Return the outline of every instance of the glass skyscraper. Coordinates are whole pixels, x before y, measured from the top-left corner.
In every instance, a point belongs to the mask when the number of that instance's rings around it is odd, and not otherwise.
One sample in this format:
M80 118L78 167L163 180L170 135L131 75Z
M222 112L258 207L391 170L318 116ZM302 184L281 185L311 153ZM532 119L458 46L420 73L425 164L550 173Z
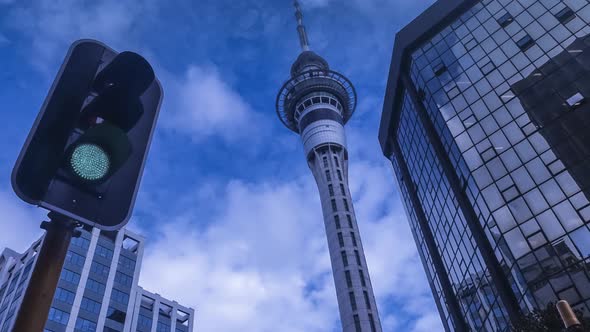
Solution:
M379 136L384 155L391 160L414 237L446 331L504 331L524 313L563 299L589 314L590 306L590 101L590 4L584 0L441 0L434 4L396 35Z
M138 286L138 282L144 245L144 238L127 230L116 232L109 232L83 227L81 237L72 239L45 327L44 332L86 331L117 332L129 331L152 332L193 332L194 310L146 291ZM36 241L25 253L20 254L10 249L5 249L0 256L0 332L11 331L33 268L43 239Z

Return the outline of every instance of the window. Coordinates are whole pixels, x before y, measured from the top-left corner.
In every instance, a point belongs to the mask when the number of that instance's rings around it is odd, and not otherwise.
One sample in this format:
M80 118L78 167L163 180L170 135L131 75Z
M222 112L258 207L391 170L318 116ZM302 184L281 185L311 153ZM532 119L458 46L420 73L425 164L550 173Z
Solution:
M96 247L95 254L102 257L109 259L111 259L113 256L113 251L101 245L97 245Z
M345 189L344 190L344 186L341 182L340 185L340 190L342 195L345 196L346 196Z
M94 261L91 266L91 271L94 273L107 277L109 273L110 268L107 266L98 262Z
M354 292L349 292L349 296L351 304L351 307L353 311L355 311L357 310L357 306L356 299L355 300Z
M337 207L335 199L332 199L331 202L331 204L333 212L336 212L337 211Z
M354 317L355 328L356 332L362 332L360 324L360 320L358 314L356 314L352 317Z
M338 232L338 239L340 247L344 247L344 243L343 236L341 232Z
M120 267L124 267L133 270L135 269L135 264L136 264L135 260L131 259L121 255L120 257L119 255L118 266Z
M324 156L323 159L323 164L324 168L326 168L330 165L328 165L328 160L327 156Z
M502 27L506 27L507 26L511 23L513 22L513 18L510 13L506 13L497 20L498 24Z
M79 247L84 249L88 249L89 247L90 241L87 239L83 237L78 237L76 238L72 238L71 241L71 245Z
M531 47L534 43L534 41L530 35L526 34L525 36L516 42L517 46L523 51L524 51Z
M568 22L572 19L573 19L575 15L573 11L568 7L567 6L561 10L557 13L556 12L555 16L558 20L560 23L564 24Z
M363 291L365 302L366 305L368 309L371 309L371 306L369 298L367 291Z
M126 306L129 300L129 296L128 294L123 292L116 289L113 289L111 295L111 299L116 302L120 303Z
M160 321L158 321L157 326L156 332L169 332L170 330L170 325L167 323Z
M133 282L133 277L126 274L120 271L117 271L115 277L115 281L116 281L122 285L129 286L131 286Z
M348 259L345 251L342 251L341 254L343 262L344 267L347 267L348 265Z
M68 262L74 265L82 267L83 266L85 261L85 257L76 253L72 252L73 251L68 250L66 256L66 262Z
M363 271L361 270L359 270L359 275L362 287L366 287L366 283Z
M574 108L580 105L584 102L585 98L584 97L581 93L578 92L570 97L566 100L567 104L572 108Z
M376 332L376 329L374 319L372 314L370 312L368 315L371 327L371 332Z
M125 323L126 313L117 309L113 308L114 307L109 306L107 313L107 318L108 318L112 320L123 324Z
M346 211L349 212L349 207L346 199L343 199L343 204L345 208Z
M354 250L356 259L358 265L360 266L362 265L361 262L360 256L358 250Z
M339 180L342 181L342 177L341 172L340 170L337 170L337 175Z
M49 320L57 323L63 325L67 325L69 318L69 314L53 307L51 307L49 312L48 319Z
M346 215L348 223L348 224L350 228L354 228L352 222L351 216L348 214Z
M345 273L346 281L349 288L352 287L352 283L350 271L346 270Z
M80 274L74 272L66 269L63 269L60 276L60 279L71 283L73 284L77 284L79 282L80 278Z
M442 75L447 69L443 62L440 63L434 66L433 70L435 75L438 76Z
M75 294L74 293L69 291L62 288L57 288L55 293L54 300L57 300L65 303L72 304L73 304L75 296Z
M355 234L354 232L350 232L350 237L351 235L352 242L354 246L357 246L357 242L356 239Z
M333 186L334 185L330 184L328 186L330 196L333 197L334 195L334 191Z
M339 229L341 228L340 220L338 215L335 215L334 217L336 228Z
M334 161L336 166L339 167L340 167L338 157L336 156L334 156Z
M96 330L96 323L89 320L84 319L80 317L79 317L76 322L76 323L75 327L76 331L87 332L95 332Z
M138 326L146 327L151 329L152 321L151 317L140 314L138 316Z
M325 171L326 179L329 183L331 181L330 172L331 171L327 170Z
M89 278L87 281L86 285L86 289L88 289L100 295L102 295L103 294L105 290L105 286L104 284L93 279Z
M89 312L98 314L100 311L101 305L100 303L90 299L86 297L83 297L80 306L80 308L85 310Z

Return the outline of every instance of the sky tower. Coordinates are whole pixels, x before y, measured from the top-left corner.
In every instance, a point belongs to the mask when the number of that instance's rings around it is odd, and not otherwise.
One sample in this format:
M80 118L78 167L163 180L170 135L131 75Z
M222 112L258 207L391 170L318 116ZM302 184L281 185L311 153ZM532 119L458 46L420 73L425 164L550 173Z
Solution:
M301 136L307 161L316 181L319 190L341 321L344 332L381 332L382 330L357 224L348 183L348 156L344 126L351 117L356 107L356 93L352 84L346 77L330 69L326 60L310 50L309 44L303 21L303 17L299 3L295 1L297 28L302 51L291 67L291 77L282 87L277 97L276 110L281 122L287 127Z

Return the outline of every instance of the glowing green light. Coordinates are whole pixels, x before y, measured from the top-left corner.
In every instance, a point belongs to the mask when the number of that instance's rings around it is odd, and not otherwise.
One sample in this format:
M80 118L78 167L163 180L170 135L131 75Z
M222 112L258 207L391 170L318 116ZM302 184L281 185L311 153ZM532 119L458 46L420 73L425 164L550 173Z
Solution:
M73 171L76 175L84 180L91 181L99 180L107 174L110 168L110 159L106 152L99 146L94 144L84 143L75 147L70 158L70 164Z

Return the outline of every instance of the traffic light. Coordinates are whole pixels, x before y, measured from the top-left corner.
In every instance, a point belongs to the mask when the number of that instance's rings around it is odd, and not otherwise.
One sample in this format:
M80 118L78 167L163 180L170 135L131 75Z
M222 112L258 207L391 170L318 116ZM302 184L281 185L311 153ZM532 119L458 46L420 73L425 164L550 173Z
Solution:
M72 45L42 107L22 149L12 173L12 185L18 196L27 202L35 204L86 224L107 230L118 230L127 222L131 214L148 150L162 99L162 89L149 63L141 56L132 52L117 53L100 42L89 40L79 40Z

